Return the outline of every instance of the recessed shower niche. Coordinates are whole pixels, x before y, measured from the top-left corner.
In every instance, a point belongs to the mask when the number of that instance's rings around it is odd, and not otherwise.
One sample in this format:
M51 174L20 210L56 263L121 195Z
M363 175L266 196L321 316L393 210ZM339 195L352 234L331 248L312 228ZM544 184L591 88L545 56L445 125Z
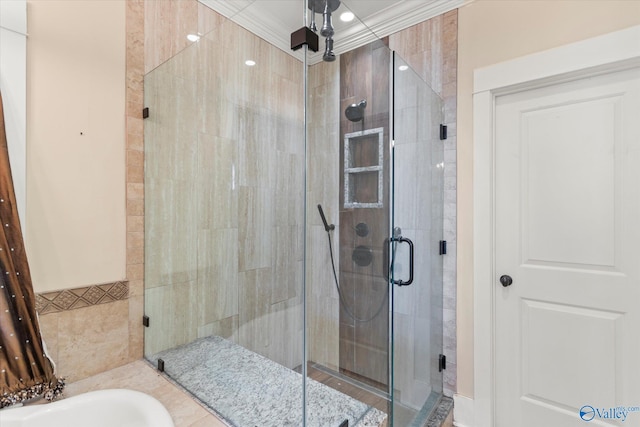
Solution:
M383 128L376 128L362 131L352 132L345 135L344 140L344 208L381 208L383 204L383 148Z

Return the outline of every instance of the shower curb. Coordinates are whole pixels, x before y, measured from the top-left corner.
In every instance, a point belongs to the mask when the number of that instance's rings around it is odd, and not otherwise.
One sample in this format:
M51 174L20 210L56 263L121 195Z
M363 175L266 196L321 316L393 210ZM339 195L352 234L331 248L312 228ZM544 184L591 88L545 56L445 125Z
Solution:
M437 406L433 411L423 427L441 427L452 410L453 408L453 399L443 396Z

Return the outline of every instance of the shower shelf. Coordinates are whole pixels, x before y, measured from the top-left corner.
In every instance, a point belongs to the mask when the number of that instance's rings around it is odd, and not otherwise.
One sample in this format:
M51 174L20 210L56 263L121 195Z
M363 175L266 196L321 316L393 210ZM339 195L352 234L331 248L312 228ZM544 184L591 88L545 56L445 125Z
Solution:
M344 134L344 208L383 208L383 139L384 127Z

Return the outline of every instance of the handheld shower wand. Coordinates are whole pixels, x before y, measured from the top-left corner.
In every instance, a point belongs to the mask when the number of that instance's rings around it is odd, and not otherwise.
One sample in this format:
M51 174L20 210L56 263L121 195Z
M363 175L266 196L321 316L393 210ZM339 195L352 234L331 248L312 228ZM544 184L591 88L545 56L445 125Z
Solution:
M327 233L332 271L335 285L339 298L340 304L351 318L357 322L368 322L374 319L382 312L387 300L387 296L384 297L376 311L372 316L365 318L358 317L350 308L340 286L336 270L335 262L333 254L331 234L330 231L335 230L335 225L328 223L324 214L321 204L317 204L318 210Z
M333 224L328 224L328 223L324 214L321 204L318 204L317 206L323 223L326 231L328 232L335 229L335 225Z

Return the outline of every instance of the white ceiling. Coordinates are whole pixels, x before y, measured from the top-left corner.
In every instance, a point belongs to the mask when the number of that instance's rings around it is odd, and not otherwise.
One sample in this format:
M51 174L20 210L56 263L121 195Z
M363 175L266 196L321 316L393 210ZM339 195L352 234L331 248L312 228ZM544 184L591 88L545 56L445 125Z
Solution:
M335 29L334 42L334 51L336 55L366 44L461 6L464 0L342 0L340 7L333 14L333 25ZM198 0L201 2L287 53L302 59L302 51L294 52L290 50L290 36L292 32L304 26L305 1L301 0ZM311 64L321 62L324 49L324 39L320 37L319 53L310 54L308 59ZM351 23L343 23L338 16L349 9L356 17ZM322 25L322 14L317 14L316 19L318 30Z

